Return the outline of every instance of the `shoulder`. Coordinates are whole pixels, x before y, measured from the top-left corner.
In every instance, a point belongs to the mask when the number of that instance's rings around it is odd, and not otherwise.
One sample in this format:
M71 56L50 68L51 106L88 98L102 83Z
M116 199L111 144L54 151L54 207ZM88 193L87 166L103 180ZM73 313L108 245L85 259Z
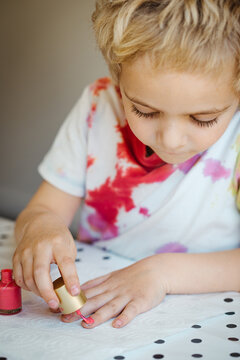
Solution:
M93 96L98 97L103 93L111 93L115 95L118 95L121 99L121 96L119 88L117 85L115 85L110 77L103 77L98 79L89 85L88 87Z
M91 102L99 103L100 102L108 102L113 101L114 103L118 103L118 104L122 102L122 99L120 91L119 86L116 85L110 77L104 77L98 79L92 83L91 83L85 88L84 93L89 95L88 96L91 98Z
M78 100L76 104L76 106L84 105L88 105L88 106L93 103L97 103L115 99L116 102L122 102L122 100L120 90L118 86L114 84L111 78L109 77L102 77L104 78L100 78L86 86L83 90L81 95Z
M103 77L98 79L89 85L85 90L90 98L89 114L88 119L88 124L90 128L94 122L101 120L101 122L110 118L121 122L125 117L122 103L122 99L120 90L118 86L113 82L111 78L107 77Z
M109 119L109 117L114 118L120 118L124 116L124 115L120 91L118 87L113 82L109 77L104 77L98 79L84 88L81 95L78 99L65 120L65 123L70 126L77 126L82 131L84 127L86 131L91 128L94 120L100 116L102 122L105 118Z
M119 86L115 84L114 83L112 79L108 77L104 77L98 79L87 87L93 100L93 102L100 103L106 103L111 106L114 107L118 107L122 108L122 98Z
M236 195L236 204L239 211L240 211L240 111L237 111L235 115L234 116L233 121L235 122L234 133L234 140L231 147L232 150L235 155L235 163L233 180L232 187L233 194Z

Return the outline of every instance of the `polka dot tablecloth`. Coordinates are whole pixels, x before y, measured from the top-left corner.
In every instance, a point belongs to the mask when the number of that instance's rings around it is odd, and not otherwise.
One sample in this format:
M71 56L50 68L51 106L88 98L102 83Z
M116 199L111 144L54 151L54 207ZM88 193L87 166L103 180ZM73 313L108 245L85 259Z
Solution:
M99 353L98 357L95 356L91 359L108 360L145 360L149 359L180 360L194 359L223 360L240 358L240 297L238 293L221 293L221 306L223 310L221 315L196 323L174 335L163 337L159 335L161 329L156 328L152 342L146 346L140 346L136 349L127 352L121 353L116 349L113 356L103 356ZM1 258L0 269L10 267L10 261L12 254L12 250L8 245L9 238L12 237L14 223L6 219L0 218L0 260ZM51 359L51 353L48 354L31 357L26 346L26 357L18 357L17 350L5 351L6 347L1 344L1 335L0 338L0 360L17 360L22 359L27 360L32 358L37 359ZM78 244L78 255L76 259L76 264L84 261L84 257L85 247ZM103 265L111 261L111 255L103 250L101 257ZM59 355L57 359L64 359L67 357ZM85 356L79 356L78 359L85 360ZM104 340L109 347L107 336ZM7 326L4 325L4 331L8 331ZM0 315L0 326L3 318ZM57 325L54 326L58 332Z

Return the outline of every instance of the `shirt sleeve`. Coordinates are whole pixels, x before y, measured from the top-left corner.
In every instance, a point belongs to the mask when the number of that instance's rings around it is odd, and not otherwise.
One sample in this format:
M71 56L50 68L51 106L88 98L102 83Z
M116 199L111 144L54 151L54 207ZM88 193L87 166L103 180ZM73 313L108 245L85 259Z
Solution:
M236 165L234 176L234 181L237 192L236 197L236 204L239 211L240 211L240 152L239 152Z
M59 189L74 196L84 197L85 191L86 164L87 162L87 148L88 126L87 120L91 109L91 96L89 88L86 88L81 97L72 110L58 132L52 146L40 164L38 170L43 179Z

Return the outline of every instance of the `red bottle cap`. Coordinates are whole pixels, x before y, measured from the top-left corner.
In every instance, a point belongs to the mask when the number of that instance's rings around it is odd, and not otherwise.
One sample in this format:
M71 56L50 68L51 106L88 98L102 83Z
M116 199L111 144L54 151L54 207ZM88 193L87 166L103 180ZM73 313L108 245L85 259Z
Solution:
M1 279L2 283L7 284L13 281L12 274L12 269L5 269L1 270Z
M21 311L22 306L21 299L21 289L15 282L12 277L12 269L4 269L2 270L1 271L0 292L0 314L14 314L20 311Z

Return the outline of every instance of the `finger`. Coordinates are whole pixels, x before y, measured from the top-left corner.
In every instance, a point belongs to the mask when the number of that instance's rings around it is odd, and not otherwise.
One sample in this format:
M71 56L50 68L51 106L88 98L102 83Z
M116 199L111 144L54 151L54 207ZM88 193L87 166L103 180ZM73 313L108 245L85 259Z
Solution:
M100 308L104 306L104 305L112 300L113 300L113 294L109 293L106 293L102 294L93 298L93 299L87 301L87 302L81 309L81 313L85 316L87 316L95 312ZM80 319L80 316L76 316L76 313L73 313L65 315L63 313L62 318L65 323L66 322L70 322L75 321Z
M101 276L101 280L98 278L91 281L96 284L92 288L92 286L87 289L86 289L82 286L81 285L81 289L83 289L86 296L88 300L96 296L108 291L109 288L112 289L111 283L110 285L108 280L108 282L106 281L110 278L110 274L103 276L102 278ZM96 282L94 281L97 280Z
M107 286L103 284L101 284L93 288L86 290L84 290L84 292L88 300L88 301L94 297L95 297L102 294L103 293L107 291Z
M80 314L79 316L76 312L72 312L74 313L64 315L63 313L61 316L61 321L68 323L76 321L81 319Z
M59 306L59 301L57 296L53 289L53 286L52 281L50 276L50 272L51 254L46 252L39 254L34 260L34 269L33 269L35 281L37 287L41 297L46 301L51 309L57 309Z
M32 291L39 295L33 276L33 262L32 253L30 249L25 249L22 253L21 266L22 264L22 274L24 283L28 291Z
M109 274L102 276L99 277L89 281L81 285L81 289L85 291L86 290L96 286L100 284L109 278L111 274L109 272Z
M18 259L18 258L15 254L13 257L13 271L14 279L17 285L26 290L28 290L24 282L22 268L22 266Z
M49 310L53 313L60 313L61 311L59 308L55 309L49 308Z
M69 292L72 296L77 296L80 292L80 285L76 267L75 262L75 260L70 256L66 255L66 251L62 248L55 251L55 258L58 266L63 278L66 287Z
M29 258L23 257L22 263L23 273L24 282L29 291L31 291L35 293L36 295L40 296L40 294L37 287L34 279L33 270L33 259L31 255L27 257Z
M112 322L113 327L120 328L126 325L136 317L139 313L144 312L139 309L141 309L141 305L135 300L131 300L133 301L129 302L119 316L115 319L114 318L113 324Z
M112 300L95 312L91 317L94 319L94 323L89 325L83 322L82 321L82 326L88 328L92 327L91 328L95 327L108 320L118 315L124 308L126 304L126 300L122 297L120 299L120 297Z

